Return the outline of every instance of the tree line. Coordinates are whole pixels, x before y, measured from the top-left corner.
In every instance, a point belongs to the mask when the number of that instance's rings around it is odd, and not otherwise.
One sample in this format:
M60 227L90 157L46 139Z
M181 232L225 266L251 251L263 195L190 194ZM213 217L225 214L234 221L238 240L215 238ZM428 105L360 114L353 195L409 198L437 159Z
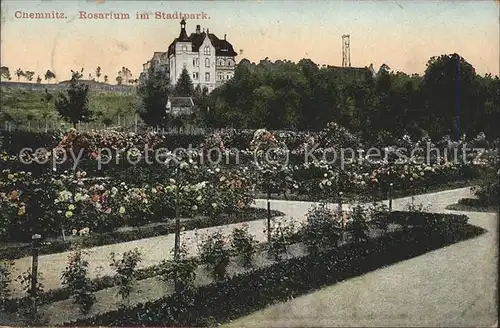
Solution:
M476 73L474 67L456 53L429 58L424 75L393 72L387 64L382 65L376 75L369 69L320 67L308 58L298 62L262 60L256 64L244 59L236 67L234 77L211 93L194 86L188 72L185 68L175 85L170 85L167 71L152 67L139 79L137 91L141 102L137 110L145 124L150 126L181 125L192 118L173 117L166 112L167 100L173 96L192 97L199 110L194 119L198 124L216 128L229 127L244 129L260 128L310 131L319 131L329 122L336 122L366 140L376 140L383 143L406 134L418 139L426 135L436 140L446 135L458 138L465 134L471 136L484 132L489 139L500 138L500 131L497 126L500 121L500 78L489 74L481 76ZM56 106L60 114L74 123L92 120L86 105L87 90L79 81L83 73L74 73L66 96L59 96ZM127 72L122 69L122 75L127 77Z
M391 71L388 65L382 65L376 76L368 69L320 67L308 58L298 62L261 60L258 64L243 60L238 64L233 78L210 94L208 102L210 113L207 117L207 124L213 127L258 128L302 130L320 130L327 122L334 121L365 138L389 139L406 133L419 139L424 133L436 139L448 134L454 137L464 134L471 135L483 132L490 138L500 138L500 130L496 127L500 119L500 77L489 74L481 76L476 73L474 67L457 53L430 58L423 76Z
M118 71L115 80L118 85L126 84L124 85L134 84L138 84L138 79L133 79L132 77L133 75L130 69L126 67L122 67L121 71ZM28 70L23 70L19 68L13 73L17 78L17 80L19 83L22 77L25 81L31 82L34 80L35 72ZM100 78L102 75L102 70L100 66L99 66L94 70L94 74L90 73L88 75L88 79L94 81L101 82ZM7 66L2 66L0 69L0 74L1 78L10 81L12 80L12 76L10 70ZM56 79L56 74L50 70L47 70L44 75L44 80L50 83L51 80ZM109 79L108 75L104 75L102 82L109 83ZM35 80L39 85L42 81L42 78L39 74Z

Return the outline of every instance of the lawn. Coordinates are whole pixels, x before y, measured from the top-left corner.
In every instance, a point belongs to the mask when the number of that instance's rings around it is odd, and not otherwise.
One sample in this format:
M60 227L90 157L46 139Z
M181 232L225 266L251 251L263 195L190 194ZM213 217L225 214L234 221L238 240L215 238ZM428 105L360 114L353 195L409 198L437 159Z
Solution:
M30 91L9 87L1 87L0 121L12 121L23 126L27 129L29 120L31 120L31 130L44 130L48 121L50 128L56 122L63 122L59 118L54 104L58 94L57 90L48 92L52 95L52 100L47 102L45 92L41 91ZM122 124L124 120L133 122L138 100L137 96L129 94L96 90L90 89L88 104L91 110L95 115L96 123L105 123L118 124L119 116Z

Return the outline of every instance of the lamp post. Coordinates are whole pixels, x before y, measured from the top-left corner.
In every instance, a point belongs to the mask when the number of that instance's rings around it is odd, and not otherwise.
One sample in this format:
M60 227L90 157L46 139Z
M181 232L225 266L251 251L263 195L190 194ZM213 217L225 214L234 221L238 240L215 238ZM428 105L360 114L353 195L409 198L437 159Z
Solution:
M341 190L338 194L338 205L339 203L338 208L339 214L342 215L342 206L343 208L342 199L343 193Z
M267 238L269 244L271 240L271 213L270 198L270 194L268 191L267 200Z
M37 291L38 269L38 264L39 248L41 237L42 236L38 234L34 234L32 237L32 261L31 284L31 294L33 309L33 316L35 316L37 312Z

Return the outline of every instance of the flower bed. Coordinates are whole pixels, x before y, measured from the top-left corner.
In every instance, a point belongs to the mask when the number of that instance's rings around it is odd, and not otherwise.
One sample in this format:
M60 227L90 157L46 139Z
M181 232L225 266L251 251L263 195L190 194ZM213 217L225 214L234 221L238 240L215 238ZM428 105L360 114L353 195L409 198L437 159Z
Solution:
M129 186L125 181L103 180L97 182L84 179L86 173L78 173L74 176L68 175L47 175L35 177L29 172L12 172L5 170L0 173L0 202L3 214L0 223L0 241L28 241L33 233L38 233L45 237L51 237L67 234L84 234L90 232L109 232L121 226L139 226L154 222L163 222L175 216L176 207L181 217L192 217L198 215L214 218L222 214L231 214L240 212L253 201L251 190L243 171L224 171L198 168L185 162L177 174L165 182L147 183Z
M245 315L278 301L284 301L330 284L377 269L384 266L419 255L431 250L481 234L485 230L466 224L467 218L463 216L421 213L393 212L388 218L388 222L401 225L403 229L380 237L324 250L318 254L283 260L269 266L260 268L191 290L186 290L181 294L168 295L161 299L103 314L88 319L66 322L64 326L103 325L123 326L156 325L206 326L225 322Z
M69 251L75 242L85 248L100 246L131 241L140 239L160 236L170 234L175 232L175 223L172 219L169 223L158 223L140 227L133 227L125 230L119 229L111 232L95 233L68 237L65 241L61 238L46 238L42 243L39 250L39 254L50 254ZM256 220L264 220L267 216L267 210L258 208L245 208L240 213L233 215L226 215L222 214L215 218L203 217L197 217L192 219L184 220L181 225L184 230L192 230ZM30 242L21 244L6 245L0 248L0 258L10 260L32 255L32 250ZM271 214L272 218L286 215L283 213L272 209Z

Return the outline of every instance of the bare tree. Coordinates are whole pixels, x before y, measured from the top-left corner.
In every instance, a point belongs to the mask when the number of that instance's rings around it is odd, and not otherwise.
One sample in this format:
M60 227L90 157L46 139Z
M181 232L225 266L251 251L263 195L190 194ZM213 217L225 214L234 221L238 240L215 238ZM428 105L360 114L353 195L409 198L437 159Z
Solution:
M50 80L52 79L55 79L56 77L55 72L54 74L51 70L47 70L47 73L46 71L44 78L45 76L45 80L47 80L50 84Z
M15 73L16 77L17 76L19 82L21 76L25 76L25 72L19 68L18 68Z
M97 80L98 82L101 75L101 68L102 67L98 66L95 71L95 75L97 78Z

